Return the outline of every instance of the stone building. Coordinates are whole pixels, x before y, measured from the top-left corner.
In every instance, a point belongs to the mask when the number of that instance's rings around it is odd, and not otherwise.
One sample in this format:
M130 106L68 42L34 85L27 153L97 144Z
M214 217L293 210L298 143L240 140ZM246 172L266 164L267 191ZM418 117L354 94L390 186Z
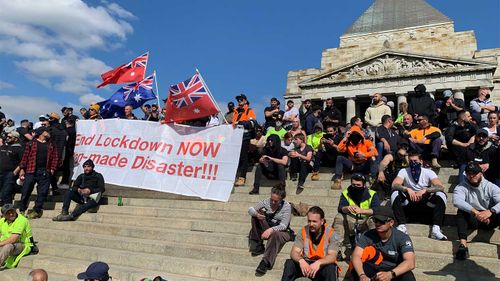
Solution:
M479 87L488 87L493 90L491 95L496 104L500 104L500 48L482 50L478 50L474 31L455 31L453 21L432 7L423 0L377 0L354 22L340 38L339 48L325 49L322 54L321 68L289 71L285 100L292 99L297 104L306 99L318 103L332 96L338 108L345 113L346 121L355 115L364 116L364 112L370 103L370 94L380 93L397 104L406 100L407 96L413 94L414 87L418 84L425 84L428 91L437 98L441 97L444 90L451 89L457 97L465 98L466 107L472 98L476 97Z

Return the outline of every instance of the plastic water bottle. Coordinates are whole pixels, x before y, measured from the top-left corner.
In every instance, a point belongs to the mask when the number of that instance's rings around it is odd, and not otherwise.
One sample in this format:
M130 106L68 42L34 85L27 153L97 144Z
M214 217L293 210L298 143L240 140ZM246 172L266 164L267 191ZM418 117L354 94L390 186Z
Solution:
M123 206L123 200L122 196L119 196L118 199L118 206Z

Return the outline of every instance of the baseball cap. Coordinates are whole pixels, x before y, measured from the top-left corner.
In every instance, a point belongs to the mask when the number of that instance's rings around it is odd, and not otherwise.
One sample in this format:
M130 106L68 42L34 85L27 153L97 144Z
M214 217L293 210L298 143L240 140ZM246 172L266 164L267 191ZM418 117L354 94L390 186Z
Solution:
M80 280L90 279L107 280L109 279L109 267L106 263L98 261L93 263L89 265L86 271L78 274L77 277Z
M2 215L4 215L10 210L16 210L16 209L13 204L6 204L2 206L1 211Z
M241 94L235 97L236 100L244 99L248 101L247 97L245 96L247 95Z
M90 109L92 109L98 112L100 109L100 105L95 103L93 104L91 104L89 108Z
M444 97L447 98L451 97L453 94L451 90L445 90L443 93Z
M475 174L473 175L480 173L478 172L482 172L482 170L479 164L475 162L469 162L466 167L465 170L466 173L469 174Z
M476 135L484 135L488 136L489 135L487 130L483 128L484 129L480 129L476 131Z
M66 109L69 109L65 106L61 108L61 111L63 114Z
M49 119L53 119L58 120L60 119L60 115L59 114L55 112L50 112L52 113L47 114L47 116Z
M16 131L12 131L8 133L8 137L9 136L17 138L20 138L20 134Z
M393 219L393 221L395 217L391 207L387 206L382 206L374 210L374 214L371 217L381 221L386 221L389 219Z
M47 120L47 116L45 115L40 115L39 117L39 121L46 121Z

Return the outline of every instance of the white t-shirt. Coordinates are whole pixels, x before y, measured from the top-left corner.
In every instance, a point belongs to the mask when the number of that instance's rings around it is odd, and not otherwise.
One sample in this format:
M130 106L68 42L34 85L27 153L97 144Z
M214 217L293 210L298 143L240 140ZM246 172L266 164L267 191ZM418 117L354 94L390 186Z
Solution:
M406 188L410 188L415 191L419 191L427 188L431 186L431 180L432 180L438 177L435 172L430 169L425 168L421 168L421 172L420 177L418 183L415 182L411 175L411 172L409 166L408 168L402 169L399 172L397 176L404 179L403 184Z
M292 116L299 117L299 110L297 108L293 107L293 108L285 112L283 116L284 119L288 119L292 117Z
M500 132L497 132L497 126L495 126L494 129L494 131L489 131L491 130L487 127L482 128L486 130L488 131L488 137L491 137L498 134Z

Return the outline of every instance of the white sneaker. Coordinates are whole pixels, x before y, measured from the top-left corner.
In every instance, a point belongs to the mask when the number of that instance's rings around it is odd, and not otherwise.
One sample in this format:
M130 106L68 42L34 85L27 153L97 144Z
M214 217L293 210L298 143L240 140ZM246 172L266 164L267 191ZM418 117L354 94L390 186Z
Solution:
M437 240L446 241L447 239L447 238L441 231L439 226L435 225L433 225L431 233L430 238Z
M401 224L397 226L397 229L402 232L408 235L409 235L405 224Z

